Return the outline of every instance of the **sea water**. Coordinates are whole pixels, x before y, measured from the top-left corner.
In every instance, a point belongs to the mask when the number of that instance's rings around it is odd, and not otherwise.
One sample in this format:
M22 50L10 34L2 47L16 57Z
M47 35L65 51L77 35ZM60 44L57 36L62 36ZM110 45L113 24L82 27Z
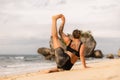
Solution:
M43 59L43 56L37 55L1 55L0 58L0 76L2 76L14 74L26 73L29 72L38 71L42 69L50 68L55 66L55 65L54 61L50 61Z
M53 61L45 60L43 56L39 55L1 55L0 58L0 76L4 76L18 74L33 72L39 71L45 69L49 69L55 67L56 67L56 65L55 61ZM93 63L98 62L104 59L99 59L89 58L87 61L87 63ZM81 64L81 62L79 61L75 64Z
M120 48L120 38L98 38L94 37L96 42L96 49L95 47L96 51L98 49L102 51L104 55L110 54L117 55Z

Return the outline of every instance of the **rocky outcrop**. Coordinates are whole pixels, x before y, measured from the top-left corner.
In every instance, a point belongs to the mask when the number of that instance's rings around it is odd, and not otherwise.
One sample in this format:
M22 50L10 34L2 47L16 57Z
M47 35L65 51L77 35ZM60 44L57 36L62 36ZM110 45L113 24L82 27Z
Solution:
M91 36L91 32L89 31L87 32L82 32L81 39L81 40L86 46L85 51L84 55L85 53L85 57L89 57L93 56L95 47L96 47L96 42L92 35Z
M95 50L93 55L94 55L95 58L102 58L103 56L103 54L101 50Z
M84 55L85 53L85 57L92 57L90 56L94 57L94 50L96 46L96 42L92 35L91 36L91 32L89 31L87 32L82 32L81 38L80 38L82 42L86 45L85 51ZM49 45L50 43L50 48L43 48L43 47L38 49L38 53L43 55L44 57L45 55L45 58L50 60L54 58L54 52L52 40L52 36L50 39ZM66 46L64 42L63 42L61 38L59 38L60 44L62 45L63 49L67 50L66 49ZM72 37L70 36L72 35L68 34L70 38Z
M114 55L110 53L111 54L107 54L106 58L113 59L114 59Z
M46 58L44 59L48 60L54 59L54 51L53 51L49 48L48 48L43 47L39 48L37 52L40 54L41 54Z

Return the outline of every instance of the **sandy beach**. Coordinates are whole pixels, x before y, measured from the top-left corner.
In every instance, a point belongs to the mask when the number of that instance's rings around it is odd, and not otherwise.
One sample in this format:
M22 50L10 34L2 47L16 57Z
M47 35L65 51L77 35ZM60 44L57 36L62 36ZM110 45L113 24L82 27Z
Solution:
M82 68L80 64L76 64L72 69L73 70L68 71L56 72L52 73L48 73L46 74L38 71L38 72L29 73L16 75L9 76L3 77L0 78L0 80L120 80L120 59L110 59L112 60L107 60L96 63L92 63L86 64L91 68L83 69Z

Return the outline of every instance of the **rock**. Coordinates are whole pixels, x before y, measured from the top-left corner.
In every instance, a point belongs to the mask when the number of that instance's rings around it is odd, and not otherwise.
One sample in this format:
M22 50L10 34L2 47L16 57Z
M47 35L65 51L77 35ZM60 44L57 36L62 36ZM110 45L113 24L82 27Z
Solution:
M110 59L114 59L114 55L112 54L108 54L106 57Z
M37 52L45 57L45 59L49 60L54 59L54 51L53 51L49 48L48 48L43 47L39 48Z
M94 53L94 57L97 58L102 58L103 56L103 54L101 50L95 50Z
M120 57L120 48L118 51L118 57Z
M96 42L94 38L93 37L90 32L82 32L81 39L81 40L86 46L85 53L85 57L89 57L93 56L95 47L96 47ZM50 48L47 48L43 47L38 49L38 53L43 55L43 57L44 55L46 59L50 59L50 60L54 58L54 50L53 46L52 37L50 37L50 42L49 40ZM60 37L59 39L60 43L62 46L61 47L65 50L66 50L66 46L62 39ZM68 35L71 39L71 35L69 34Z
M94 50L96 46L96 42L94 38L93 37L90 32L82 32L81 39L81 40L86 46L85 51L84 55L85 53L85 57L89 57L93 56Z

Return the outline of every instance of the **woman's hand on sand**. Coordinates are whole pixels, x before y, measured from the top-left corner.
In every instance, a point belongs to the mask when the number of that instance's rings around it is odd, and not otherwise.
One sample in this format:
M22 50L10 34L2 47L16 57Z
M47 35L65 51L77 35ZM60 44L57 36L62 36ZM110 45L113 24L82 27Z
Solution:
M82 69L83 69L92 68L88 66L87 66L86 67L82 67Z

